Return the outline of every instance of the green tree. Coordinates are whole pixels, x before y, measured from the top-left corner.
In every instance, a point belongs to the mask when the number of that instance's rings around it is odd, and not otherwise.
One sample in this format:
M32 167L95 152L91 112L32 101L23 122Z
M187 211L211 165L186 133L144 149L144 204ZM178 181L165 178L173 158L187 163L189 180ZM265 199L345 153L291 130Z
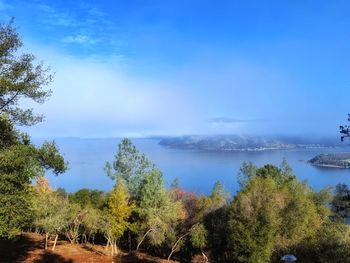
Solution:
M335 190L335 194L331 204L332 210L334 213L336 218L341 220L344 221L350 218L350 190L346 184L338 184Z
M81 235L81 228L84 220L87 214L87 212L84 208L83 210L80 205L75 203L68 203L64 214L66 225L65 223L64 231L65 235L69 240L72 243L78 243Z
M208 259L204 252L204 250L207 244L207 238L208 234L206 229L204 225L199 223L198 223L191 227L190 232L190 239L191 243L194 248L199 249L202 254L203 258L205 262L208 262Z
M70 202L79 204L82 208L90 207L98 209L101 209L105 204L106 200L103 191L98 190L82 189L81 189L76 192L72 194L69 195L69 200Z
M83 240L81 241L89 242L91 239L93 244L94 244L95 236L100 230L101 216L102 216L101 211L95 208L88 207L90 208L86 208L87 213L86 214L84 218L82 223L83 233Z
M14 127L15 124L24 125L32 125L42 120L43 116L34 114L32 109L24 109L19 107L21 99L32 100L41 104L50 95L50 91L43 88L50 82L52 77L42 64L34 65L35 60L33 54L21 54L20 49L22 46L22 42L11 21L8 25L0 24L0 237L7 238L12 238L19 234L22 229L29 224L33 217L33 212L32 201L33 197L32 190L30 186L33 179L40 175L44 174L45 170L50 169L57 174L64 172L67 167L54 142L50 143L44 143L39 149L31 144L29 136L18 131Z
M66 168L64 163L60 156L57 160L48 159L42 155L45 151L45 147L40 148L38 149L31 145L23 145L16 145L0 151L0 222L0 236L3 237L12 238L20 233L21 229L28 225L32 219L33 211L31 200L32 200L31 182L36 176L44 174L44 168L51 168L56 174L63 172ZM56 158L56 156L49 156L51 157Z
M292 249L294 253L298 255L298 261L308 263L350 263L350 234L349 227L343 223L327 222L317 231L317 234L309 238L303 240L294 246Z
M280 222L278 212L284 205L284 201L285 197L279 193L278 187L275 181L270 178L255 177L249 182L244 190L237 195L230 209L228 225L229 237L229 248L232 262L257 263L268 263L272 255L275 240Z
M171 199L164 186L163 177L162 173L156 169L146 174L141 184L139 197L137 204L136 212L138 216L138 223L139 227L138 229L139 241L136 250L140 247L142 243L146 238L151 245L161 245L167 237L167 235L173 233L173 229L180 218L181 214L181 208L180 203Z
M54 246L53 244L52 250L55 250L56 245L58 236L62 230L65 226L65 214L67 206L67 200L61 197L55 192L51 189L49 185L47 180L43 177L39 177L34 188L34 226L44 231L45 235L45 250L48 246L48 239L51 235L55 235Z
M140 153L132 143L130 139L124 138L118 146L118 152L116 156L115 155L115 160L112 164L108 162L106 163L105 170L109 177L115 180L120 177L125 181L128 190L131 198L135 198L138 194L139 188L144 176L150 171L154 169L154 165L147 159L145 155Z
M23 109L19 107L20 99L29 99L42 104L52 92L44 89L46 85L50 83L52 79L52 75L49 74L49 70L41 64L35 64L35 58L33 54L25 53L21 54L20 49L22 48L23 44L21 39L13 25L13 20L5 25L0 23L0 115L6 114L10 119L18 124L25 125L31 125L43 120L43 116L34 114L32 109Z
M296 246L305 240L315 238L319 230L325 222L329 214L329 210L327 206L328 195L326 190L316 193L305 184L298 182L288 167L280 168L270 165L266 165L261 168L256 168L256 175L250 178L242 190L237 195L229 208L228 223L228 249L231 257L230 260L234 262L270 262L273 257L280 258L282 253L289 252Z

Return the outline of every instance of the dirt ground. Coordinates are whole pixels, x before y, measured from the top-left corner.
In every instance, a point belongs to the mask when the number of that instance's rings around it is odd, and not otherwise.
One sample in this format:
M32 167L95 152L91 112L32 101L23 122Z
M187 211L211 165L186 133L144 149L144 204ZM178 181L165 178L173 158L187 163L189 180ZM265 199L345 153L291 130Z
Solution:
M45 262L52 263L120 263L143 262L147 263L149 262L166 263L165 259L153 257L144 253L138 253L135 255L130 255L121 251L116 258L111 258L103 246L97 245L93 246L89 244L87 245L71 244L66 241L58 241L55 251L51 251L52 242L49 246L48 250L44 250L44 237L38 234L32 233L24 233L21 238L14 242L0 242L0 263L16 263L14 262L33 263ZM170 261L174 263L178 261Z

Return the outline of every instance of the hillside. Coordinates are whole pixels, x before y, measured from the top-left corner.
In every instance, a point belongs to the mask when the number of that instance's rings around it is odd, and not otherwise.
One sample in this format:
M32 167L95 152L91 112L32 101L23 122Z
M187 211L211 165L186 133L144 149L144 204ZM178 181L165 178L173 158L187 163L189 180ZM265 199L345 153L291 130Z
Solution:
M21 237L14 242L8 241L0 240L0 263L13 263L17 262L32 263L50 262L51 263L84 263L88 262L93 263L110 263L112 262L117 263L121 262L126 263L139 262L150 263L152 262L165 263L166 260L158 257L154 257L144 253L130 254L120 251L117 257L111 258L108 253L104 248L104 246L87 244L82 245L76 244L71 244L67 241L59 241L54 252L49 248L53 245L51 243L48 250L44 250L44 236L34 233L23 233ZM177 262L178 261L170 260L171 263Z
M350 153L345 153L341 154L322 154L318 155L310 160L308 162L316 166L330 167L339 168L350 168Z
M324 143L319 141L294 138L275 138L256 136L223 135L204 136L194 135L192 136L188 136L165 138L161 139L159 143L160 145L172 148L181 149L188 149L210 151L253 151L276 150L283 149L306 148L330 146L335 146L337 143L331 142Z

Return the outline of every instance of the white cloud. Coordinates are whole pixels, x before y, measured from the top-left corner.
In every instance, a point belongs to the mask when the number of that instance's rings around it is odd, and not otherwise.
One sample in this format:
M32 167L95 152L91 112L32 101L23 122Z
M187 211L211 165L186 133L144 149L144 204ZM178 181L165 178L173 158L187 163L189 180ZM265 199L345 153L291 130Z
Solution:
M84 44L93 45L100 41L97 39L93 39L86 35L78 34L79 35L72 36L68 36L64 38L63 37L63 42L70 43Z
M88 137L137 135L144 136L160 134L167 134L190 133L197 120L196 111L192 99L175 86L165 83L154 81L150 82L129 74L117 59L106 62L78 59L58 51L36 46L29 48L56 72L54 83L52 84L53 96L44 105L35 105L36 111L46 113L46 122L28 129L31 134L38 137L57 136L83 136Z

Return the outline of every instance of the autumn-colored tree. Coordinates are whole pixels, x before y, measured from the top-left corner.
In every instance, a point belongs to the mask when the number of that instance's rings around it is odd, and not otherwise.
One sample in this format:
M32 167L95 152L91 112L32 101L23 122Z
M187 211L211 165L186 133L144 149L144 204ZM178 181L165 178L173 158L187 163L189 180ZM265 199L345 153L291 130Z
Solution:
M127 189L122 178L117 178L117 183L111 193L108 203L108 210L105 214L104 219L105 223L105 227L104 232L109 244L111 245L111 251L112 257L118 253L117 245L120 238L124 233L130 226L130 224L128 220L135 206L129 203L129 198L128 194Z
M35 186L33 187L34 191L34 209L35 213L34 224L35 227L41 229L45 234L45 249L49 248L48 247L48 240L51 234L55 236L54 242L52 250L55 250L56 245L58 236L61 231L65 226L65 211L67 207L67 200L60 197L57 193L52 190L46 178L42 177L38 177Z

